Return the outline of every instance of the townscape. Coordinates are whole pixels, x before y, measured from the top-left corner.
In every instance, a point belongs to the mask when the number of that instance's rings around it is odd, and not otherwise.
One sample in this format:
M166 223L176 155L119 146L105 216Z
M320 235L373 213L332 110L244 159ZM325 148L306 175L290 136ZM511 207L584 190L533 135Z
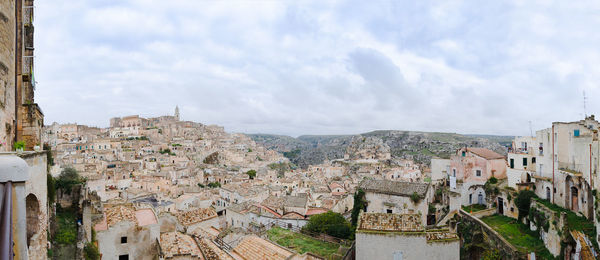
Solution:
M353 135L330 143L330 153L321 153L317 159L307 155L311 145L293 146L269 135L230 133L222 126L186 120L186 112L173 103L174 111L152 117L121 115L106 119L110 127L97 127L74 123L44 122L44 114L34 98L36 82L33 73L33 0L17 5L12 1L0 3L0 30L18 43L2 41L0 60L0 174L0 259L274 259L600 259L600 225L599 122L594 115L586 115L579 121L553 123L526 136L508 137L508 142L482 138L467 142L432 141L422 137L433 134L386 133L385 138L374 134Z

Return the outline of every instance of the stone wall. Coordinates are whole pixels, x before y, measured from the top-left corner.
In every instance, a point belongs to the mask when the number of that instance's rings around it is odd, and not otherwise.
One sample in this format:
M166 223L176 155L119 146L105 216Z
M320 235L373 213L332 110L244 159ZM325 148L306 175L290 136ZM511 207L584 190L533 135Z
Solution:
M484 236L484 240L491 248L498 249L504 257L504 259L526 259L526 256L520 252L499 234L486 224L478 218L474 217L461 209L459 215L462 217L461 221L467 223L471 223L480 228Z
M460 259L460 244L459 240L442 241L434 242L428 242L424 232L417 234L406 234L390 232L362 232L360 231L356 233L356 259L396 259L394 255L402 255L402 259Z
M28 231L33 231L28 243L29 259L46 259L47 255L47 248L48 212L47 187L47 158L45 152L26 152L19 155L26 161L29 167L29 173L30 177L26 184L26 193L28 197L27 203L27 207L35 210L38 214L31 214L32 217L27 219L27 227Z
M3 35L0 38L0 142L6 143L0 149L0 151L8 151L12 150L14 133L15 130L14 123L16 113L15 108L15 39L16 35L15 26L15 0L4 0L0 2L0 35Z
M543 214L545 220L548 224L548 228L546 232L543 227L544 223L540 223L541 228L540 232L540 236L545 246L549 251L552 254L556 257L556 256L560 255L561 245L561 237L558 233L559 230L565 230L566 218L565 213L557 213L542 204L532 200L530 210L536 210L534 215ZM537 230L537 225L531 221L530 226L531 230Z

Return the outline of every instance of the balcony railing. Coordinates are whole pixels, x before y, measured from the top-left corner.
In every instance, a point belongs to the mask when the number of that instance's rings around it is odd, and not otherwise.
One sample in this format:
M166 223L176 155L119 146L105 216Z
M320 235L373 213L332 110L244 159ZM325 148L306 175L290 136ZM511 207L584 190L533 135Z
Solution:
M34 6L24 6L23 9L23 24L24 26L28 26L33 25L34 17Z
M34 56L23 56L23 59L22 74L28 77L24 80L31 82L33 88L35 89L34 69Z

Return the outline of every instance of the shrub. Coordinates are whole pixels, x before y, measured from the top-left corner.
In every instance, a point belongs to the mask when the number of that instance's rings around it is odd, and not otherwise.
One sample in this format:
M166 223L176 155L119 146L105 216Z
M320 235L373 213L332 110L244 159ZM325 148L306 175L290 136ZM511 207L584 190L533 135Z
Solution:
M354 197L354 205L352 211L351 218L351 222L352 226L356 227L360 211L360 210L364 208L365 202L365 198L364 200L365 193L362 189L358 189L355 194Z
M416 192L412 192L414 193L410 196L411 201L414 203L418 203L421 199L421 198Z
M257 173L256 170L250 170L245 173L250 177L248 178L253 179L255 178Z
M76 169L75 169L71 167L66 167L68 168L63 169L60 175L59 176L56 180L56 188L60 189L67 194L70 194L74 186L83 182Z
M535 193L533 191L527 190L523 190L518 193L516 198L515 199L515 203L517 207L518 211L518 218L520 221L524 217L529 215L529 211L532 197L535 197Z
M352 228L350 223L345 219L343 215L330 211L325 213L314 215L310 217L308 222L303 228L303 230L319 233L324 233L336 237L344 239L351 237L352 233Z
M99 250L94 243L90 242L87 242L84 248L84 256L86 260L98 260L100 259L100 255Z

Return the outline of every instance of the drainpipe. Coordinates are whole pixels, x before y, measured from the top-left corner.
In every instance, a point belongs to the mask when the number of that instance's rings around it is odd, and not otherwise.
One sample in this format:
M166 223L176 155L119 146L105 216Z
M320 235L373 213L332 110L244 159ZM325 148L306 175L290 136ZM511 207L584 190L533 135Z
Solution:
M3 197L4 200L2 204L2 208L0 210L1 214L0 215L0 259L13 259L13 244L12 217L12 183L13 182L9 181L4 184Z
M592 173L592 144L589 144L589 154L590 152L589 165L590 169L589 170L590 182L590 186L593 190Z
M555 189L555 148L554 141L555 143L554 136L554 123L552 126L552 154L551 158L552 162L552 176L553 174L552 181L552 188L553 186L552 193L552 202L554 205Z

